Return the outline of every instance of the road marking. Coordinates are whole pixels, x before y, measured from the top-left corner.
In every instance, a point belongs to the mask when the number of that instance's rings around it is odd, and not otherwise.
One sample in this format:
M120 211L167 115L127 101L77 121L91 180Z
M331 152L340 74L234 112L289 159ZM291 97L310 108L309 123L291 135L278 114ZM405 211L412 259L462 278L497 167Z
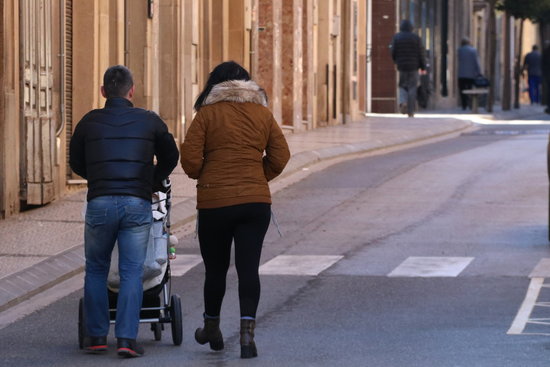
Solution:
M537 299L544 282L544 278L538 277L533 277L529 285L526 296L507 334L512 335L522 334L525 327L529 321L529 317L531 314L536 304Z
M530 272L529 278L550 278L550 258L542 258L538 263L531 273Z
M171 276L177 277L182 276L190 270L197 265L202 262L202 257L199 255L176 255L176 259L170 260Z
M259 270L260 274L267 275L304 275L315 276L317 275L344 257L342 256L320 255L279 255L262 265Z
M409 257L390 273L387 275L390 277L456 277L465 269L474 258L472 257Z

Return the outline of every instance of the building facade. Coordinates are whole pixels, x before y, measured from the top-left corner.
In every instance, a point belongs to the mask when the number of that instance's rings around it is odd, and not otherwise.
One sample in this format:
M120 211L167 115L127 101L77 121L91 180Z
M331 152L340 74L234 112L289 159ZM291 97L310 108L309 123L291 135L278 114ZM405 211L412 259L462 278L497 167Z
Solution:
M431 91L429 103L429 108L447 108L456 106L458 89L456 75L456 52L463 37L471 37L473 30L472 20L473 12L473 0L367 0L368 15L367 21L369 25L367 37L368 55L367 74L372 77L367 85L367 112L390 113L396 112L398 103L397 98L397 76L393 62L390 55L389 48L393 35L398 31L398 25L402 19L409 19L414 26L416 32L422 39L426 52Z
M193 116L193 103L213 67L224 60L233 60L244 66L268 93L270 106L281 125L290 133L358 119L361 107L358 100L365 89L363 68L358 66L366 57L364 48L365 2L357 0L166 0L2 0L0 4L0 51L3 57L1 64L0 119L0 217L10 216L26 208L46 204L85 182L69 168L67 147L76 124L85 113L104 104L99 91L103 73L109 65L125 64L132 70L136 84L135 105L153 110L162 117L179 144Z
M411 18L424 42L429 58L429 74L432 87L431 108L457 106L455 51L462 37L472 35L475 28L473 0L85 0L0 0L0 81L0 217L10 216L26 208L46 204L85 182L69 168L67 147L76 125L85 113L104 104L99 91L103 73L109 65L125 64L133 71L136 88L134 105L155 111L163 118L179 144L193 117L193 102L207 80L210 70L222 61L234 60L250 71L253 78L266 90L270 108L285 131L289 133L349 122L363 117L366 112L397 112L397 74L388 47L401 19Z

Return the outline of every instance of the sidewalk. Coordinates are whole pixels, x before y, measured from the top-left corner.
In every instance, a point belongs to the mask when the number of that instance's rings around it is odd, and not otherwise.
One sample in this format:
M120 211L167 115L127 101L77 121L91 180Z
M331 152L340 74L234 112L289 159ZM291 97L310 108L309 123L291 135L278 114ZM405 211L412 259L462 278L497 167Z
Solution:
M85 190L79 190L46 206L24 212L15 217L0 221L0 312L5 310L83 271L84 260L83 249L83 229L82 210L85 194ZM292 154L291 159L282 175L273 181L282 180L310 165L331 159L390 148L398 148L407 144L420 143L425 140L456 134L473 126L469 115L462 114L458 115L427 113L419 113L413 120L399 115L370 115L362 121L293 134L286 135ZM187 178L179 165L171 176L173 194L171 218L173 230L193 220L196 214L195 203L195 181Z
M435 115L447 116L451 115L459 119L466 119L478 123L485 124L496 123L500 121L509 121L523 119L528 121L542 117L546 119L548 115L544 112L546 106L536 105L532 105L522 104L519 109L512 109L508 111L503 111L500 105L494 105L492 113L488 113L483 106L479 108L478 114L472 114L469 110L464 111L459 107L452 109L430 111L428 114Z

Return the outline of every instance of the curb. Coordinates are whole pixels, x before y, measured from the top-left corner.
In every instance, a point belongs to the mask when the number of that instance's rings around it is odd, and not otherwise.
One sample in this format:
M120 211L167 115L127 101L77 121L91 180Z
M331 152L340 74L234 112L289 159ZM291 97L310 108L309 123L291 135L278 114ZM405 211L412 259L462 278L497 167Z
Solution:
M455 129L436 132L429 135L411 137L403 137L390 144L384 144L379 141L373 141L354 144L345 144L337 146L302 152L296 154L292 156L283 173L274 180L279 180L295 173L305 167L326 160L360 154L364 154L387 149L394 149L421 142L459 133L471 128L473 124L462 120L463 125Z
M83 244L76 246L57 255L50 257L35 265L8 276L0 280L0 312L1 312L26 300L83 271L85 259L84 255Z
M84 245L81 243L57 255L52 256L30 267L0 279L0 313L84 271ZM275 181L288 177L306 167L320 162L343 157L373 152L388 149L393 149L442 137L459 133L472 127L472 122L462 121L462 126L448 130L432 131L424 135L415 134L395 137L394 141L386 144L378 140L353 144L344 144L315 150L300 152L293 155L283 173L274 180ZM172 228L176 228L188 223L196 218L196 203L194 197L173 205L171 212Z

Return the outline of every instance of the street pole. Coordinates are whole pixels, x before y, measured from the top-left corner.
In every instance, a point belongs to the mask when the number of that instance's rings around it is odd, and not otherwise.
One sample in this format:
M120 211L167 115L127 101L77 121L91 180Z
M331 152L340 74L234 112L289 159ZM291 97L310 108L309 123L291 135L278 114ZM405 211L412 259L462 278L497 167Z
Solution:
M447 74L448 62L447 58L448 56L448 16L449 18L448 9L448 0L442 0L442 11L441 34L441 71L440 75L441 79L441 95L444 97L448 96Z
M508 11L505 12L504 39L504 73L502 103L502 110L507 111L511 109L511 43L511 17Z
M495 99L495 82L496 72L495 68L496 58L496 19L495 10L496 0L488 0L489 6L489 22L488 26L489 30L489 37L488 42L489 56L488 60L489 68L488 66L490 83L488 99L487 108L487 112L493 112L493 107Z
M520 108L520 102L519 104L521 90L520 86L521 82L521 76L522 74L521 69L523 42L523 35L524 19L520 19L519 26L519 34L517 38L517 49L516 56L514 73L515 81L514 106L515 110Z

